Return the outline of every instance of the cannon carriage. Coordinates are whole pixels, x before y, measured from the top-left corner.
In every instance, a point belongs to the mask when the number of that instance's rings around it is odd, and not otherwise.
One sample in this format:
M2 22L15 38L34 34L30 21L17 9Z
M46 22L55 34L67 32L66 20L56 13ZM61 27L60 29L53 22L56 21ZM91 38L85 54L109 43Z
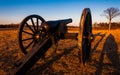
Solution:
M76 39L78 42L78 46L80 54L80 60L82 65L86 64L85 63L89 58L90 57L91 43L94 37L93 38L92 29L92 22L91 13L89 8L85 8L82 13L82 15L80 21L79 28L79 32L77 33L68 33L67 30L67 24L72 22L72 20L71 18L67 19L51 21L45 21L41 16L37 15L31 15L26 17L21 23L19 29L18 37L19 45L22 51L25 55L17 64L18 65L17 69L12 72L12 75L22 75L26 73L43 55L44 57L45 52L53 45L51 44L55 44L61 39Z

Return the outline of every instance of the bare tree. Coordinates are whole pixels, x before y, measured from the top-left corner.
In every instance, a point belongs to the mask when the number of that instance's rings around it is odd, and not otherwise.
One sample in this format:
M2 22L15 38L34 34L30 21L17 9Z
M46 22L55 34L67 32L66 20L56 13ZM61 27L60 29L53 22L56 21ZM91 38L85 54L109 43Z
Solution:
M111 8L106 8L108 9L104 10L104 15L109 21L109 31L111 28L111 23L112 19L118 16L119 14L120 16L120 10L118 8L110 7Z

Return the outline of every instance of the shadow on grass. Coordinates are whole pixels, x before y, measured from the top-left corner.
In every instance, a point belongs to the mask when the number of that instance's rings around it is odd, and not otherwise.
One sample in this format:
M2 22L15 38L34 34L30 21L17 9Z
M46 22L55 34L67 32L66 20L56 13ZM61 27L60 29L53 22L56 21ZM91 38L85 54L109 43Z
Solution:
M97 33L99 34L94 37L99 36L101 36L101 39L99 40L98 41L94 47L91 51L91 54L96 50L99 44L102 40L106 34L107 33L101 34Z
M51 67L54 62L58 61L63 55L66 55L68 54L75 49L74 48L76 48L77 46L74 46L67 49L64 49L64 52L61 53L54 56L51 59L46 62L45 63L40 65L40 66L37 66L35 69L32 69L32 72L30 72L30 71L27 73L28 75L32 75L35 74L35 75L40 75L43 74L45 70L47 72L46 70L49 69L48 71L51 71L49 72L50 75L54 75L54 71L52 70L52 67ZM65 73L61 72L58 74L63 75ZM53 72L52 71L53 71ZM48 74L48 73L47 74Z
M115 70L113 70L114 72L108 74L113 74L117 75L120 74L119 71L120 70L119 65L120 67L119 62L119 57L117 49L118 51L118 47L114 37L112 34L109 34L109 35L106 39L105 43L104 43L102 51L100 55L99 62L97 66L97 71L96 69L95 75L101 75L102 73L103 67L106 68L108 68L109 69L111 65ZM110 62L108 63L102 62L106 60L104 60L105 55L106 55Z

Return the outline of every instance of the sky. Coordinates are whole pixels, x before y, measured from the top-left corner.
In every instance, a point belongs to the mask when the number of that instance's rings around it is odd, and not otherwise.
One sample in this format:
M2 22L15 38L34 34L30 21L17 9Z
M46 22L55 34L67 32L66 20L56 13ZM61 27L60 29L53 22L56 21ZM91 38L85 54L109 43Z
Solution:
M79 23L83 9L86 8L90 8L92 16L92 23L99 22L108 22L108 21L105 16L101 16L103 15L103 11L108 8L111 7L115 7L119 9L120 9L120 0L0 0L0 24L8 24L15 23L13 24L19 23L27 16L29 15L36 14L42 17L47 21L50 20L54 20L63 19L72 18L73 22L72 21L71 25L77 25L78 27ZM120 22L120 16L115 18L114 17L113 22Z

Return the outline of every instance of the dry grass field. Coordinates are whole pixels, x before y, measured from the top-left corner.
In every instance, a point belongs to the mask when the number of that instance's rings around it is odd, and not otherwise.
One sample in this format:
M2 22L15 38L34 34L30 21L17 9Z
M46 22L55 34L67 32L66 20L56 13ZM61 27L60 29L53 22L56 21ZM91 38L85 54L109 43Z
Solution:
M93 30L93 34L97 34L98 32L102 32L99 34L101 34L100 36L96 36L95 39L92 44L91 56L91 60L88 62L84 68L84 72L83 73L83 68L81 68L78 55L79 49L75 46L77 46L77 41L68 39L69 40L61 40L58 42L58 46L56 52L54 52L54 48L52 47L48 50L46 54L45 59L41 59L28 71L26 75L120 75L120 30L118 29L114 30L112 30L109 32L106 30ZM24 55L20 49L19 48L18 44L18 40L17 36L18 34L17 30L0 30L0 75L8 75L8 71L9 72L16 67L13 65L20 60Z

